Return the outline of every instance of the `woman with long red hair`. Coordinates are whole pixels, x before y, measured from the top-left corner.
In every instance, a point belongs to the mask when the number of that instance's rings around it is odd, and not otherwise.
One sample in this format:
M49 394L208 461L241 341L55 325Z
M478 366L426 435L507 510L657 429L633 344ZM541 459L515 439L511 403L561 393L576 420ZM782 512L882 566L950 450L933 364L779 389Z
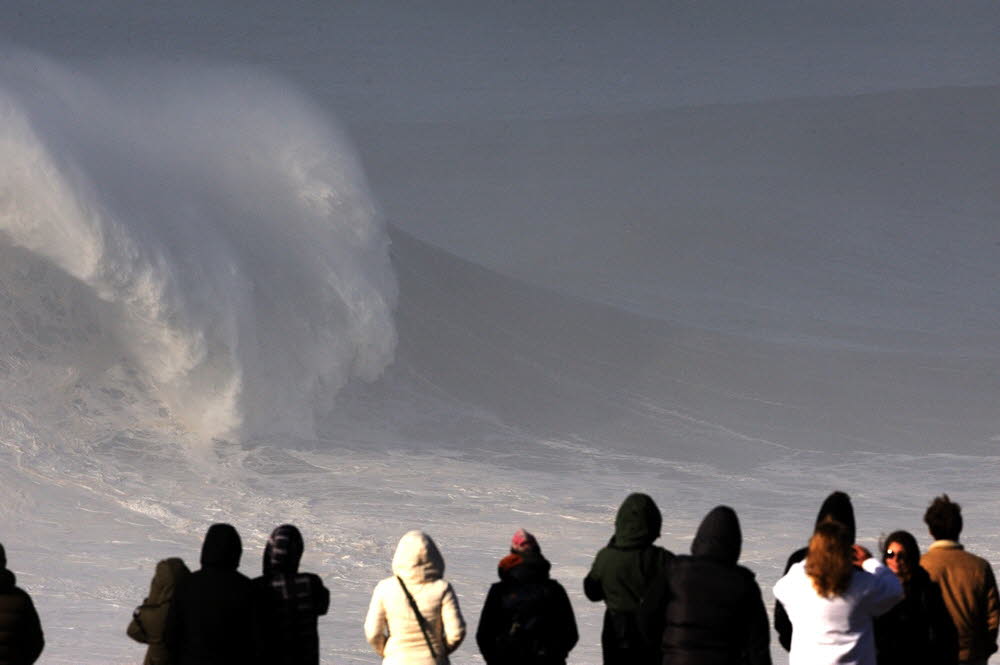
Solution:
M861 546L852 545L849 530L838 522L830 520L818 525L810 541L805 560L792 566L774 587L774 597L784 605L793 626L789 665L876 665L873 618L886 612L903 598L903 590L896 576Z

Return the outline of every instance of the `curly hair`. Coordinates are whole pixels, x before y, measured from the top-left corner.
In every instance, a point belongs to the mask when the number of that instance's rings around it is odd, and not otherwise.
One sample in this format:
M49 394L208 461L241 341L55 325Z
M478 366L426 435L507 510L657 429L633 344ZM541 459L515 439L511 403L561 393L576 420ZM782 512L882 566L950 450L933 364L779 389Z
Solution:
M937 540L958 540L963 524L960 505L951 501L947 494L943 494L935 498L925 512L924 519L933 537Z
M813 587L821 597L830 598L841 595L847 590L854 572L853 561L853 550L848 529L841 523L831 520L825 520L818 525L809 543L805 564L805 571L812 581Z

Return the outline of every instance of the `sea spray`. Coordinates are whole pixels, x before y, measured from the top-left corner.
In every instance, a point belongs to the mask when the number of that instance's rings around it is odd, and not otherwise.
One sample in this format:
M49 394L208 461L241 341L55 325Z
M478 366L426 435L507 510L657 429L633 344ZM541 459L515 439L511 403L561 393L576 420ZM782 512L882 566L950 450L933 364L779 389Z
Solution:
M148 404L199 441L228 437L312 436L315 417L333 407L335 394L353 377L373 381L393 359L396 340L392 313L398 292L388 255L388 239L353 150L331 121L288 85L252 68L106 63L98 70L74 71L37 56L13 52L0 67L0 254L0 283L9 315L0 320L0 358L18 358L36 369L2 390L8 409L24 402L56 404L67 399L87 401L88 390L119 395L117 421L110 428L150 426ZM58 328L60 332L42 353L34 343L39 331ZM53 374L65 377L59 384L32 379ZM109 377L131 376L126 384Z

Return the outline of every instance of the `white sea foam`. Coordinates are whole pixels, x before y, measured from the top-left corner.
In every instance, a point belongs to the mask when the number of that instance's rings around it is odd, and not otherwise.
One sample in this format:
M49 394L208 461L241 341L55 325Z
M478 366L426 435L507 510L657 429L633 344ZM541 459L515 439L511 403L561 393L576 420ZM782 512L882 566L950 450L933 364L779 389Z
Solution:
M328 119L287 85L251 69L186 65L105 66L98 72L71 71L33 55L9 54L0 72L0 283L9 307L0 328L5 369L26 357L36 376L47 371L63 377L63 381L20 381L4 391L5 404L14 411L28 399L49 403L67 397L58 390L72 384L78 400L83 374L96 386L104 372L124 368L139 392L119 394L120 420L141 424L140 400L167 407L172 420L200 440L223 436L311 435L315 415L331 408L335 394L352 376L373 381L392 360L396 339L392 314L398 290L388 257L388 239L351 146Z

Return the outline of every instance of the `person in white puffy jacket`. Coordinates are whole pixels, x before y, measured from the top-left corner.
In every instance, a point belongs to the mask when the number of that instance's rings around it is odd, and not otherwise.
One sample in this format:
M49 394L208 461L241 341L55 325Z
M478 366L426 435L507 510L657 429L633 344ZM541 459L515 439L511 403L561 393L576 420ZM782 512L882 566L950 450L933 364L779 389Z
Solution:
M364 625L366 639L383 660L383 665L446 665L450 662L448 656L458 648L467 633L456 595L450 583L443 579L444 561L434 541L425 533L415 530L405 534L398 543L392 563L393 576L381 580L374 590Z
M826 521L818 525L811 539L805 560L793 565L774 587L774 597L784 605L793 626L789 665L876 665L873 618L888 611L904 597L903 589L896 575L863 548L852 544L848 529L838 522Z

